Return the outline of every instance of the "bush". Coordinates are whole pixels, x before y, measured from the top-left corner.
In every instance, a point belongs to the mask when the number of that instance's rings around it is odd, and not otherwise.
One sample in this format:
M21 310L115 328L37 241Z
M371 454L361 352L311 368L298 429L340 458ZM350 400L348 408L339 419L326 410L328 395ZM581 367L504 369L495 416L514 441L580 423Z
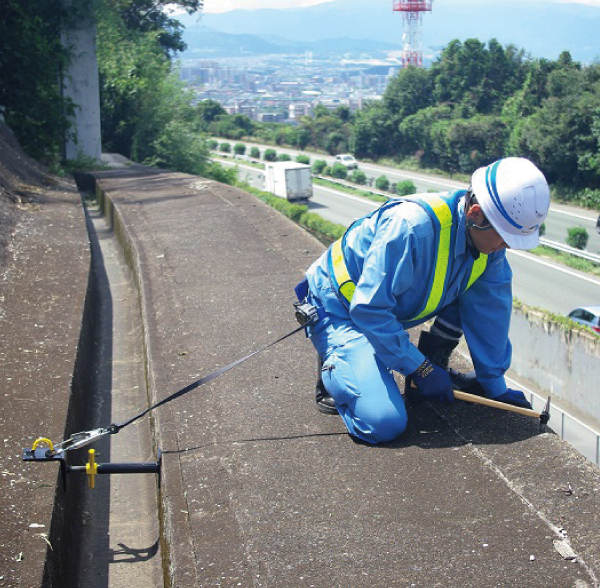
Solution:
M208 146L210 150L217 150L219 145L218 141L212 139L208 141Z
M237 155L243 155L245 154L246 148L245 144L240 143L236 143L234 147L234 153Z
M357 170L353 171L351 178L352 182L353 182L360 185L365 185L367 180L366 175L362 170Z
M226 153L230 153L231 151L231 147L230 143L221 143L219 146L219 150L222 152Z
M567 230L567 244L572 247L576 248L580 250L584 250L587 245L589 235L586 229L581 227L572 227Z
M203 175L206 177L225 184L234 185L238 182L238 173L236 167L224 167L216 161L209 166L207 170Z
M405 180L396 184L396 193L400 196L405 196L410 195L416 193L417 189L414 183L410 180Z
M330 175L332 177L345 180L347 178L348 170L342 163L336 163L332 166Z
M295 160L296 162L308 165L310 164L310 157L306 155L302 154L299 154L296 158Z
M377 189L384 191L388 191L390 186L390 182L388 178L384 175L383 175L378 178L377 179L375 185Z
M291 161L291 157L290 155L286 153L282 153L277 156L277 161Z
M260 149L257 147L251 147L250 152L250 157L257 159L260 159Z
M277 157L277 155L276 150L268 148L270 149L266 149L263 156L265 161L272 161L270 162L276 161Z
M314 174L318 175L322 175L324 170L327 166L327 162L324 160L316 160L312 165L312 170Z
M545 235L546 231L545 223L542 223L542 224L539 229L539 233L540 237Z
M316 233L328 244L339 238L344 234L346 227L331 222L314 213L308 212L308 207L304 205L293 204L284 199L252 187L245 187L246 191L250 192L275 209L304 227Z

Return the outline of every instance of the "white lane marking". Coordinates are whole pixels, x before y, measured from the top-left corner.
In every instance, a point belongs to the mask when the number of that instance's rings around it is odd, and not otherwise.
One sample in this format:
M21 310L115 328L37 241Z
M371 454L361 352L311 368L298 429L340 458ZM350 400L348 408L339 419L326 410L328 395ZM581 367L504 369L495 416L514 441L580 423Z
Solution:
M338 196L342 196L351 200L372 206L373 208L377 208L381 206L383 202L378 203L365 198L355 196L339 191L329 188L324 187L318 184L315 184L315 188L316 188L320 191L324 191L332 193Z
M596 218L594 218L582 215L581 213L577 213L569 212L555 208L551 206L549 210L558 214L562 214L566 216L574 217L575 218L592 222L592 223L596 221Z
M533 261L550 268L564 273L573 277L578 278L598 286L600 286L600 280L595 279L585 275L576 272L561 266L556 265L541 259L531 254L527 254L520 251L511 250L507 250L507 253L510 254L522 257L531 261Z

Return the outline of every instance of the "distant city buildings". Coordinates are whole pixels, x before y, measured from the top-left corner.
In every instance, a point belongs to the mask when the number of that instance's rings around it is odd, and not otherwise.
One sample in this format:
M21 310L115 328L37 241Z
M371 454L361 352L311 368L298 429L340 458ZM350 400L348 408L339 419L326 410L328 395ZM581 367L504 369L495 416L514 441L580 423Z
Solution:
M354 111L362 107L365 101L380 100L389 81L398 71L399 65L371 60L364 63L342 63L338 60L317 60L313 54L297 56L285 56L279 55L248 58L226 58L210 60L189 60L181 62L180 77L195 92L198 101L209 99L219 102L229 114L242 114L260 122L285 122L296 124L305 116L312 115L316 106L321 105L332 110L344 105Z

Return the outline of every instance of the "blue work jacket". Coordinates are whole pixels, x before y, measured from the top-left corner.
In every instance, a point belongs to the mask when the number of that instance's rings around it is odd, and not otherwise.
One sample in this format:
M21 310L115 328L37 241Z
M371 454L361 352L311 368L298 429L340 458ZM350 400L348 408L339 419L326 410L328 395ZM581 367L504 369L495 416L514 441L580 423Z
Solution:
M507 391L504 375L511 362L511 346L508 335L512 306L512 273L504 251L489 254L486 271L466 290L476 256L466 241L465 191L449 194L439 194L452 203L453 240L448 263L448 275L439 308L435 313L417 320L411 320L422 310L434 277L437 241L436 227L429 215L421 205L407 201L394 206L383 206L349 228L344 239L343 254L349 272L357 286L349 306L341 299L330 278L327 252L311 265L306 274L311 294L330 316L352 320L357 329L367 337L379 357L387 367L406 375L415 371L426 358L411 342L406 330L436 315L464 333L478 379L491 399Z

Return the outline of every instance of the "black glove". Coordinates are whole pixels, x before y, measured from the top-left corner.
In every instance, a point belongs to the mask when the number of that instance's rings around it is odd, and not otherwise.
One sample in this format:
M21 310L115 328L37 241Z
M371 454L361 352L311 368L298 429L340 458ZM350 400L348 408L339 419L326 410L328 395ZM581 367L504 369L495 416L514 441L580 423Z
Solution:
M417 387L420 393L425 397L431 399L435 399L450 402L454 401L454 395L452 386L452 382L448 373L442 368L432 363L429 359L425 360L416 371L412 373L410 377Z
M510 389L506 389L508 390L504 393L491 399L494 400L512 405L523 408L532 409L531 405L526 399L523 392L516 390Z

